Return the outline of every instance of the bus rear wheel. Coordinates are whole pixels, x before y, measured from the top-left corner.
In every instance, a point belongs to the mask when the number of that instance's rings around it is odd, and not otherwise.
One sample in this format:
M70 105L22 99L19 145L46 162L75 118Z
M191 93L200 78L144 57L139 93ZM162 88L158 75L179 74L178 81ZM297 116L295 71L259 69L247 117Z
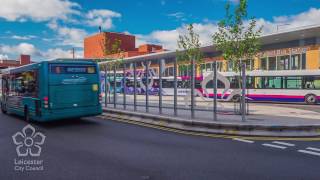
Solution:
M316 104L317 103L317 99L316 95L312 94L309 94L305 96L305 102L308 104Z
M30 119L30 115L28 107L25 107L24 110L24 120L29 123L31 120Z
M242 97L238 94L236 96L235 94L232 98L232 101L235 102L240 102L241 98Z
M7 114L7 112L5 107L2 103L1 106L1 111L3 114Z

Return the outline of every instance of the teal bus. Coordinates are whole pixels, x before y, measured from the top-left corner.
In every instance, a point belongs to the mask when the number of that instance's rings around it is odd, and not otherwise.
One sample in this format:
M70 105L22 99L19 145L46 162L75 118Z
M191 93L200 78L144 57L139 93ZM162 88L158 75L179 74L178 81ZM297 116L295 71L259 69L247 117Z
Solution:
M14 114L23 116L26 121L48 121L61 119L74 118L98 115L102 113L102 99L100 87L99 66L94 62L89 60L79 59L58 59L50 61L45 61L19 67L18 68L3 70L1 78L1 111L4 113Z

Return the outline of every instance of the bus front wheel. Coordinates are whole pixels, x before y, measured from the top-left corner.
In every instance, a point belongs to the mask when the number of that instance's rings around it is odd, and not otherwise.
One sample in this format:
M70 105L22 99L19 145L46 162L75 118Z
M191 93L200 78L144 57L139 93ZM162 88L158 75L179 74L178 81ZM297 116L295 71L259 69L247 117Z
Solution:
M24 110L24 119L26 122L30 122L30 115L28 107L25 107Z
M317 103L317 99L316 95L312 94L309 94L305 96L305 102L308 104L316 104Z

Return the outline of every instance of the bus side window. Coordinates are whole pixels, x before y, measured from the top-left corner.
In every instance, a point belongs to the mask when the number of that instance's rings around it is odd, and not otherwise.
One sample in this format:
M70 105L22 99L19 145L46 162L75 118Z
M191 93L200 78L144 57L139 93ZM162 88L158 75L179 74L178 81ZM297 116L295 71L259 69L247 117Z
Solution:
M303 77L303 88L306 89L320 89L320 76L305 76L307 77Z
M8 95L9 91L8 80L7 78L3 78L2 81L2 93L6 95Z
M24 72L20 74L15 74L10 80L10 94L14 96L20 96L35 97L37 96L38 86L37 75L37 71L30 71L28 72Z

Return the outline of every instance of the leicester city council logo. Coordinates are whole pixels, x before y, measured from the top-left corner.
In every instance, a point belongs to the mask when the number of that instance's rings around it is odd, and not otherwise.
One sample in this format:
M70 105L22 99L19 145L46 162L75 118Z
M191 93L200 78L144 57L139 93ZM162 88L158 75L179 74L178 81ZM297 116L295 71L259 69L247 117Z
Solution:
M29 155L33 157L35 157L40 156L41 152L41 145L45 144L44 143L45 139L46 136L40 132L36 132L34 127L30 126L32 125L28 125L24 127L21 132L18 132L16 133L12 136L14 144L17 145L16 150L18 156L21 157L25 157Z

